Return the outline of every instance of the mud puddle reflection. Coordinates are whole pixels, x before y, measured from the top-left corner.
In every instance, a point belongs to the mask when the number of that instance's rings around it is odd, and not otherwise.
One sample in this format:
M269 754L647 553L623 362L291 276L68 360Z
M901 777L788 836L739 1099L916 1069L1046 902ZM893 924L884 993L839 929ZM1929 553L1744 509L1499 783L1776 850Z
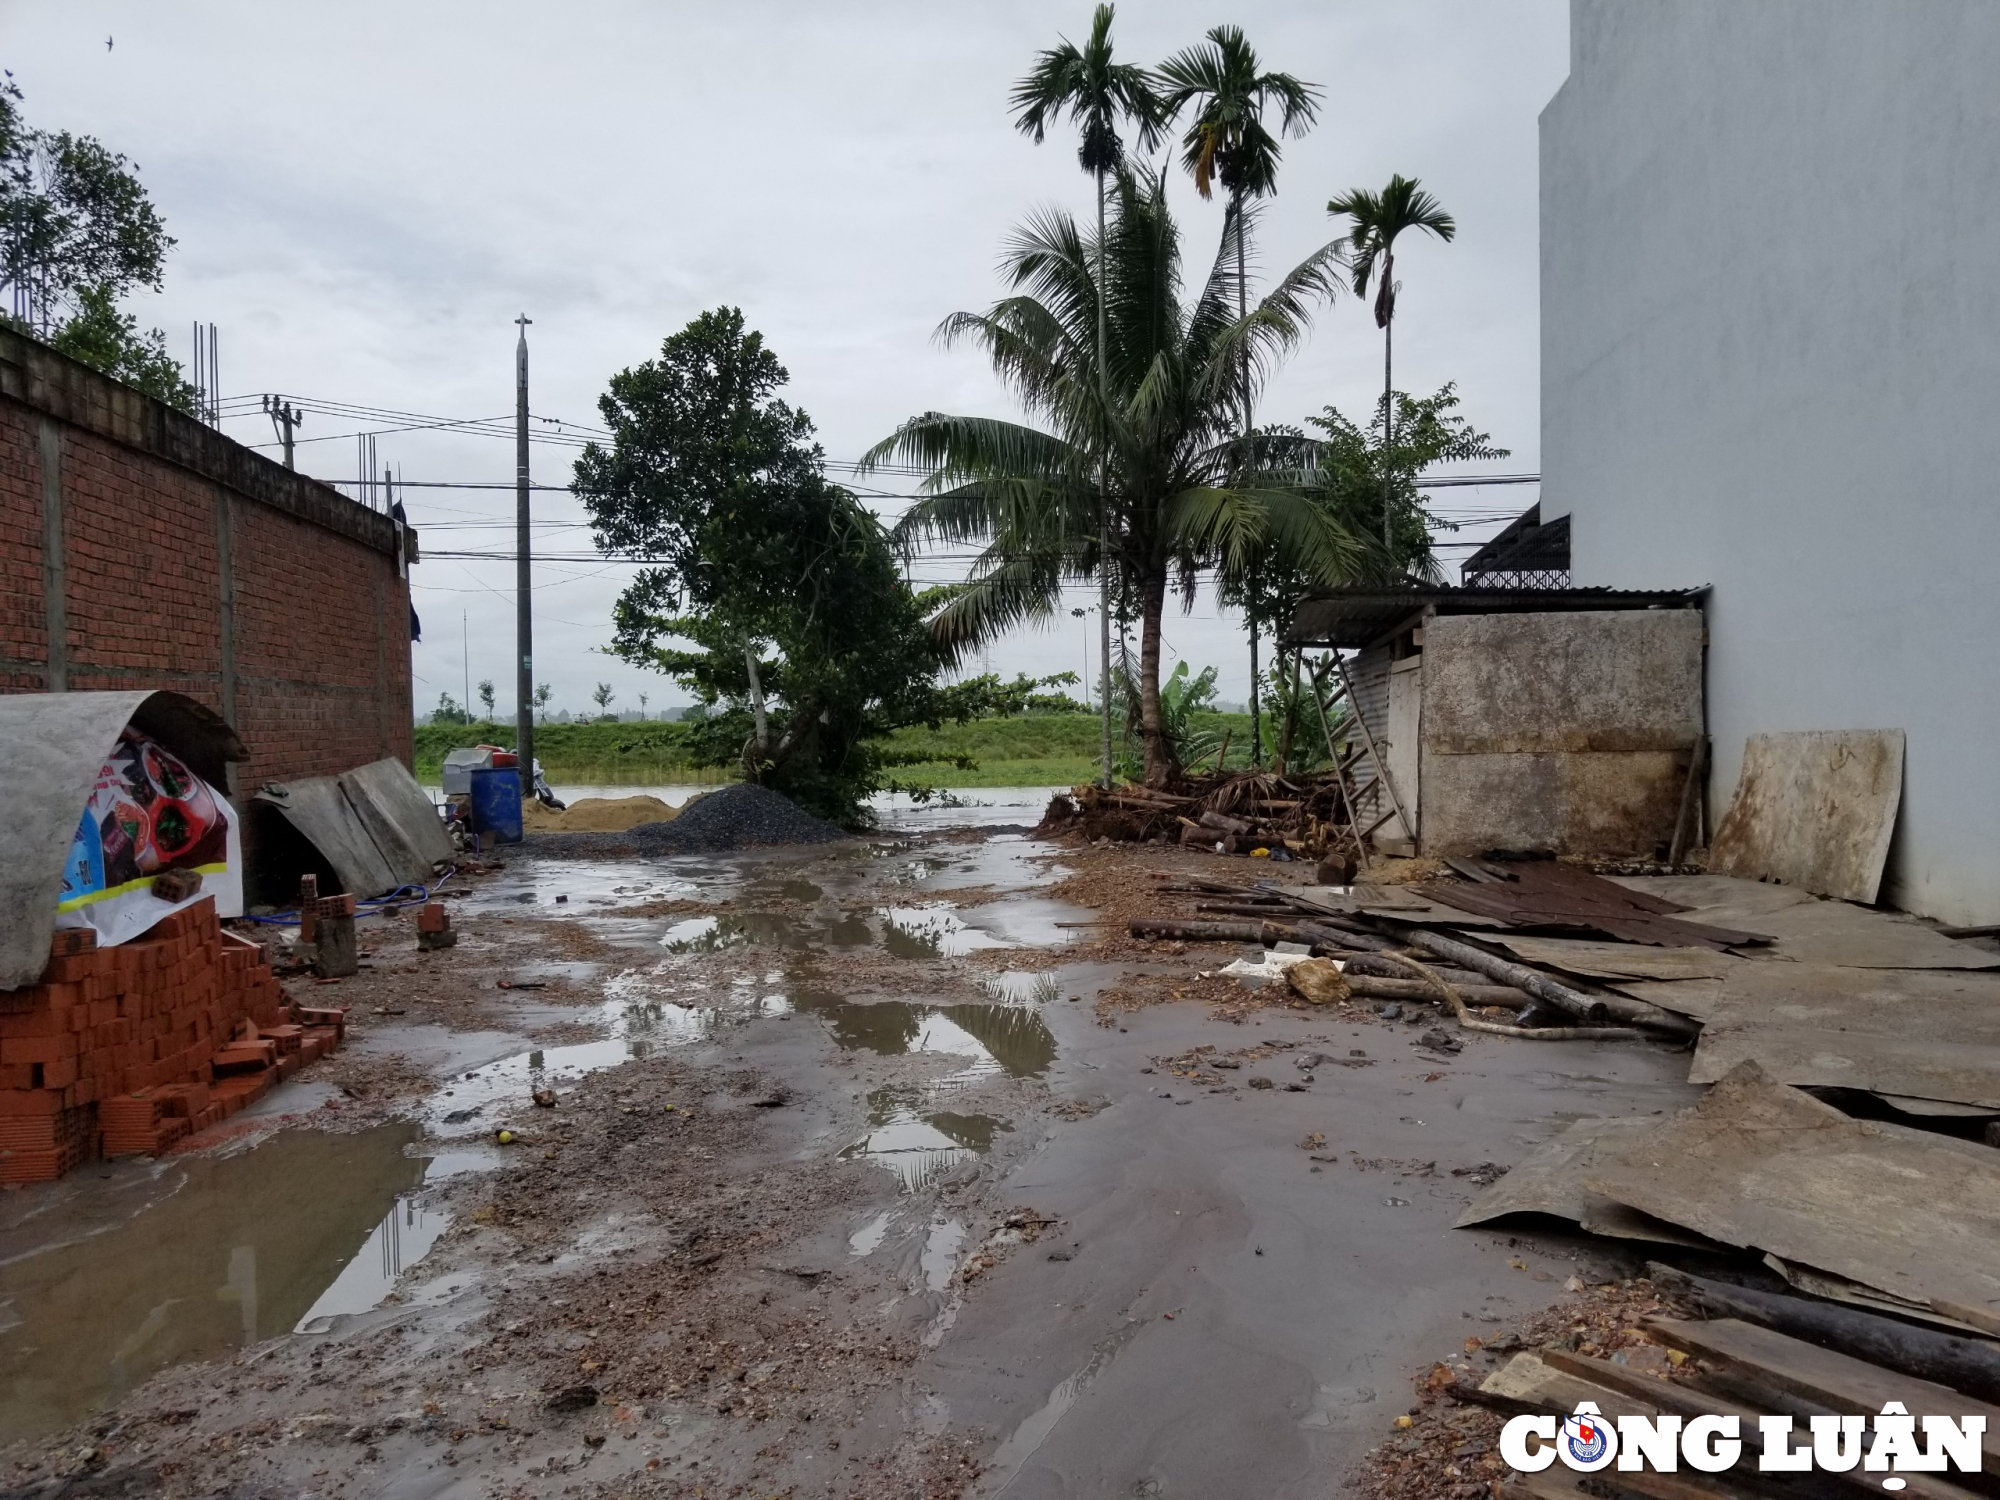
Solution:
M209 1358L291 1331L310 1318L373 1307L443 1230L444 1219L415 1200L433 1164L406 1151L420 1136L415 1124L401 1123L346 1135L286 1129L237 1154L183 1157L74 1178L63 1191L20 1203L0 1229L0 1417L0 1440L40 1435L77 1421L169 1365ZM447 1172L473 1163L438 1163Z
M924 1108L922 1102L896 1090L883 1089L869 1094L869 1134L840 1153L842 1159L869 1160L895 1173L905 1193L921 1191L970 1156L990 1150L995 1134L1013 1127L990 1116Z
M1012 1128L994 1117L938 1107L955 1091L992 1078L1040 1076L1054 1061L1057 1044L1035 1009L997 1004L931 1006L898 1001L856 1002L825 993L805 992L791 996L795 1012L821 1017L839 1047L888 1055L932 1053L965 1059L963 1066L919 1088L881 1088L869 1094L868 1134L840 1153L843 1159L869 1160L895 1173L904 1192L921 1191L970 1156L988 1151L997 1132ZM857 1238L856 1253L866 1253L858 1241L879 1242L880 1229L873 1226Z

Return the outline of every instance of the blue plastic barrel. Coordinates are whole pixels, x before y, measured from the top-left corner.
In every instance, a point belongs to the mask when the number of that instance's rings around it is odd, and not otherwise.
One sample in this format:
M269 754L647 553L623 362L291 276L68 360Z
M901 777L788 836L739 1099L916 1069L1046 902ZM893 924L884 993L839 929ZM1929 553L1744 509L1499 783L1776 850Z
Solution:
M472 822L475 833L494 832L499 843L519 843L523 841L522 802L520 777L517 768L477 768L470 772Z

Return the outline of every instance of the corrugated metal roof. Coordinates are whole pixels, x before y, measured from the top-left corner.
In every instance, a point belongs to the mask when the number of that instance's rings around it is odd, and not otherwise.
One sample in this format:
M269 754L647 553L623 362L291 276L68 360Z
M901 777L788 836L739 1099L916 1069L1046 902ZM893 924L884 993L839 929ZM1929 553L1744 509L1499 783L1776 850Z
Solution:
M1282 640L1287 646L1327 646L1352 649L1368 646L1412 617L1428 609L1440 614L1551 613L1697 607L1707 588L1653 591L1600 588L1520 589L1412 586L1403 588L1332 590L1302 602Z

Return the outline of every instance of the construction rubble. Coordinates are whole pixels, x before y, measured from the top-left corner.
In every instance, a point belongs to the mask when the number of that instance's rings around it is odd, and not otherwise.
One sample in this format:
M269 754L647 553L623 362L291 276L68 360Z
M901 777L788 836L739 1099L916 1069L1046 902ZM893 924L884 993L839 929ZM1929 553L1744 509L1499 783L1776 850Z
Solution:
M1657 1311L1621 1336L1619 1353L1558 1342L1436 1367L1421 1399L1515 1413L1570 1412L1586 1400L1605 1416L1737 1412L1753 1434L1758 1416L1872 1416L1886 1407L1986 1416L1985 1456L1999 1456L2000 1360L2000 951L1986 930L1955 931L1774 880L1774 863L1844 892L1875 894L1895 808L1885 799L1826 798L1843 823L1820 829L1766 816L1762 834L1739 806L1718 830L1724 875L1682 866L1575 860L1497 850L1476 858L1376 859L1351 876L1337 853L1309 884L1291 878L1167 878L1155 887L1156 909L1125 921L1130 937L1155 944L1261 944L1267 956L1214 970L1306 1006L1370 1000L1390 1015L1436 1005L1444 1024L1531 1042L1620 1042L1678 1049L1703 1097L1678 1113L1578 1119L1479 1194L1458 1226L1559 1227L1658 1258L1648 1273ZM1343 847L1368 852L1342 817L1342 779L1222 776L1165 790L1081 787L1052 805L1042 833L1178 843L1220 855L1309 862ZM1604 1473L1589 1482L1561 1467L1432 1489L1409 1459L1385 1465L1384 1493L1690 1496L1815 1494L1883 1486L1864 1469L1799 1478ZM1941 1497L1993 1492L1976 1476L1929 1474L1907 1479L1908 1493ZM1823 737L1798 736L1804 751L1826 759Z

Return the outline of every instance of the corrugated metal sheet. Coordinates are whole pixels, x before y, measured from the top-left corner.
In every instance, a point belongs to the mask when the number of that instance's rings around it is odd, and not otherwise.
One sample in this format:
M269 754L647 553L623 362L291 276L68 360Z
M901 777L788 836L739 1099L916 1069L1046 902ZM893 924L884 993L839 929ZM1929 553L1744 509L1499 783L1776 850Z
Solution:
M344 889L359 896L374 896L404 885L429 885L435 862L450 858L452 851L437 814L409 771L397 761L387 758L334 778L313 778L263 787L256 796L276 808L331 864Z
M1353 706L1380 747L1387 733L1391 655L1389 647L1385 645L1362 650L1348 660L1346 667L1354 698ZM1364 755L1353 769L1352 778L1356 793L1356 812L1364 828L1390 810L1377 779L1373 759ZM1391 818L1390 830L1395 831L1395 821Z
M1442 614L1555 613L1583 610L1611 610L1685 607L1696 603L1707 590L1629 591L1600 588L1520 589L1434 588L1332 590L1302 602L1282 640L1286 646L1329 646L1350 649L1371 647L1395 626L1428 608Z
M172 691L140 691L0 694L0 751L10 780L10 809L0 824L0 991L36 983L47 964L63 867L97 774L128 723L161 742L219 792L227 787L227 763L247 759L247 751L226 722L199 702Z

